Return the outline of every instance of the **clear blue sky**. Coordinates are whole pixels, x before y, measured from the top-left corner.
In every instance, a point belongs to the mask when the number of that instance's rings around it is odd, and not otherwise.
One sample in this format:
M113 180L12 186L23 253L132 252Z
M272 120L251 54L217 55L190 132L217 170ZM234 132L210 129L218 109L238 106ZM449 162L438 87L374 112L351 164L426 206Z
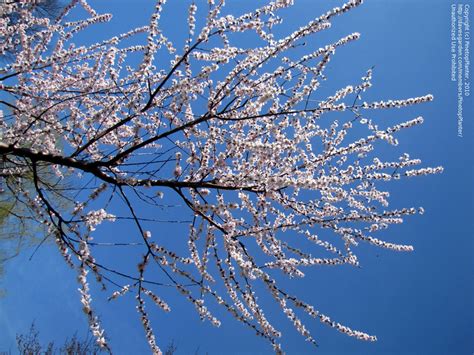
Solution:
M426 119L423 125L403 132L398 136L401 148L430 166L444 165L446 171L441 175L418 178L391 184L392 206L402 207L425 206L425 215L407 219L403 225L391 227L384 235L387 240L402 241L413 244L416 251L407 254L392 252L364 246L359 251L362 268L314 268L303 280L293 280L287 286L317 308L342 323L378 336L378 343L366 343L348 337L309 319L307 325L320 345L316 351L299 336L289 323L277 314L278 308L266 312L283 322L277 326L284 332L283 345L288 354L471 354L474 350L473 236L474 218L474 167L473 112L472 101L465 101L464 138L457 138L456 103L456 87L450 80L450 1L432 0L366 0L364 5L334 21L333 28L319 37L317 45L355 31L362 33L361 40L339 50L325 73L334 87L354 83L350 79L362 76L369 67L375 65L373 87L367 94L368 99L389 99L411 97L432 93L435 97L434 102L393 112L372 113L373 118L398 122L421 115ZM44 341L55 340L59 343L77 330L79 335L85 335L87 325L81 311L75 273L66 268L55 249L43 246L30 262L28 251L8 264L6 277L1 285L8 290L7 297L0 299L0 351L14 350L15 334L26 330L34 319ZM168 299L173 309L170 315L152 311L152 321L159 343L163 345L173 339L178 347L178 354L192 354L199 348L199 354L268 354L272 352L268 344L227 316L222 315L223 324L219 330L200 321L192 306L174 301L170 292ZM107 330L115 354L147 354L149 350L131 298L108 306L104 300L107 295L94 293L94 301ZM114 19L110 27L100 26L102 33L88 32L84 40L116 33L146 22L153 4L152 0L108 2L97 0L93 2L100 11L113 12ZM283 30L290 30L340 3L335 1L296 0L297 5L286 14ZM170 1L162 21L167 37L180 36L186 25L179 22L174 14L186 11L187 0ZM239 13L239 1L229 0L231 12ZM112 228L103 230L116 235L122 231Z

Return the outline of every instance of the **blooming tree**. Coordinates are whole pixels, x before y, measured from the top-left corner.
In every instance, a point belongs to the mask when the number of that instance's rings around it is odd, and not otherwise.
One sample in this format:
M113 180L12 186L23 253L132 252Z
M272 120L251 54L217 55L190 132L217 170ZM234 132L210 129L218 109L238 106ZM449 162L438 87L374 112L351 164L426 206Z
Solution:
M316 344L302 319L305 314L352 337L375 342L376 337L336 322L281 286L284 277L304 277L304 269L313 266L359 265L354 249L360 242L397 251L411 251L413 246L394 244L374 236L391 225L402 223L406 216L424 212L421 208L389 209L389 193L383 189L385 182L441 172L442 168L416 167L422 162L404 153L398 159L382 160L373 153L382 144L397 145L398 132L424 122L420 116L391 126L384 126L369 116L373 110L403 107L432 101L432 96L373 102L363 102L363 93L371 87L372 68L359 81L323 97L318 93L328 64L338 49L360 38L358 33L351 33L320 48L310 48L301 56L304 42L331 26L332 19L360 5L363 0L352 0L318 17L288 35L277 38L272 29L281 22L280 10L292 6L292 0L276 0L240 16L224 15L224 1L209 0L202 8L209 9L201 27L196 25L197 4L190 4L187 23L188 35L181 47L170 41L159 26L165 0L157 0L149 24L98 43L81 45L75 35L97 23L110 21L111 15L98 13L84 0L72 0L56 19L41 18L30 11L25 0L2 5L2 13L16 13L14 23L5 15L0 20L0 53L16 53L0 70L0 96L3 112L0 127L3 184L14 192L16 200L29 209L29 218L46 227L48 238L53 238L66 263L77 270L83 309L99 345L111 350L92 304L88 281L90 274L110 292L110 300L134 295L149 346L154 354L161 354L145 305L150 303L167 312L172 308L159 292L166 286L193 304L200 317L219 327L220 321L211 311L217 304L272 345L276 353L281 353L280 332L265 314L255 292L263 287L305 339ZM97 248L105 244L116 245L123 241L141 249L134 267L124 270L113 265L113 249L104 257ZM160 216L168 216L167 208L180 204L180 221L186 223L187 232L170 237L162 232ZM98 226L105 221L121 224L129 228L113 240ZM54 171L57 184L43 181L41 172L47 169ZM68 13L81 10L88 15L69 22ZM32 175L35 188L26 189L23 176ZM240 38L247 35L259 38L248 43Z

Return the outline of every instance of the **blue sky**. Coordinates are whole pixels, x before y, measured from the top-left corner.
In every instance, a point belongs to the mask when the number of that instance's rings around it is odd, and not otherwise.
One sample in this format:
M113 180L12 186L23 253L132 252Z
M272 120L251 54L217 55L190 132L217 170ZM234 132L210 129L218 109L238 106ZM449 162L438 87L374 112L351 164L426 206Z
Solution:
M344 324L377 335L378 343L366 343L348 337L315 321L307 320L307 325L320 345L316 351L299 336L289 323L277 314L277 308L267 312L275 318L284 335L282 343L287 354L471 354L474 349L473 235L474 219L474 146L472 121L473 113L472 100L465 100L464 138L457 137L456 103L456 86L450 80L450 2L439 0L368 0L360 7L335 20L332 29L315 38L318 45L355 31L362 33L361 40L340 49L326 71L330 84L337 88L352 83L370 67L375 65L373 85L365 97L378 100L412 97L433 93L434 102L391 112L372 113L372 118L400 122L421 115L426 119L422 126L403 131L398 137L401 149L422 160L425 166L444 165L444 174L413 179L390 184L392 207L424 206L425 215L408 218L404 224L392 227L382 235L386 240L401 241L415 245L414 253L398 253L367 246L360 246L359 254L362 268L314 268L303 280L292 280L287 287L323 312ZM26 330L34 319L44 341L63 339L77 331L79 335L86 335L87 325L81 311L74 271L67 269L55 249L45 246L29 261L30 251L26 251L7 265L7 274L1 284L9 293L0 300L0 351L14 350L15 334ZM152 320L159 344L167 344L172 338L178 347L178 354L193 354L198 348L200 354L271 354L269 345L229 317L222 315L223 324L219 330L200 321L192 306L178 301L173 304L173 293L164 290L173 309L169 315L153 311ZM140 322L131 299L106 305L106 294L94 293L93 297L116 354L145 354L149 352ZM92 3L101 11L113 12L114 18L109 27L100 25L100 33L91 31L84 35L84 42L108 36L147 22L154 1L120 1L108 2L96 0ZM296 0L296 7L286 12L282 32L289 31L341 2ZM170 1L162 21L165 34L171 38L184 35L179 28L185 28L174 15L185 11L189 1ZM241 13L240 2L229 0L229 12ZM102 232L117 234L125 231L107 227ZM180 227L165 226L170 233Z

